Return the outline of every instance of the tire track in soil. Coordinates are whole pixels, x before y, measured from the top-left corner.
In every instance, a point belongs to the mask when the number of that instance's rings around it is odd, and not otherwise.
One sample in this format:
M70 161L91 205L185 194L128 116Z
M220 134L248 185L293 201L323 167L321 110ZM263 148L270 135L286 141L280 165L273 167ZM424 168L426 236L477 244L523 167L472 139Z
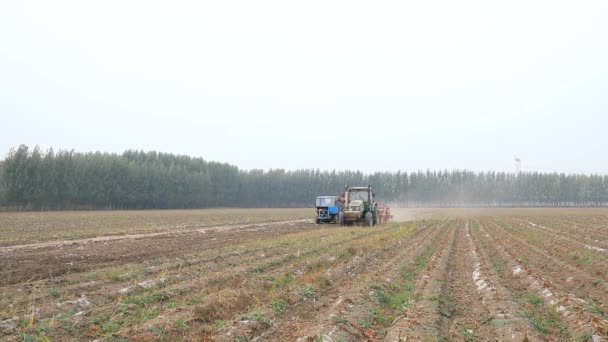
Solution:
M528 267L522 264L504 242L496 242L502 240L495 237L490 242L491 236L481 223L479 224L480 240L487 248L492 248L505 264L511 266L508 278L504 278L508 286L515 291L532 291L536 293L538 298L542 298L544 305L551 310L555 310L559 315L561 321L568 323L568 331L570 336L575 337L593 331L594 341L605 341L608 336L608 321L601 318L596 315L586 312L582 304L587 303L571 293L564 292L545 274L541 275L538 270L544 268L538 266ZM520 250L521 254L524 254L525 250Z
M447 279L449 266L455 254L456 235L457 231L453 225L454 220L445 230L445 234L439 244L434 247L439 247L428 266L418 275L416 282L416 286L418 298L411 306L407 308L388 330L384 341L397 342L409 340L414 341L435 341L439 335L439 326L441 319L438 309L438 304L435 298L439 298L442 292L443 287Z
M290 338L302 341L321 339L327 341L339 340L348 341L355 341L369 338L375 334L372 330L361 326L355 318L346 319L342 317L348 311L352 313L355 306L362 304L360 300L370 296L368 284L390 279L398 276L400 261L405 260L410 260L433 235L437 236L437 230L442 229L442 224L427 228L420 228L410 235L401 239L393 244L389 250L381 256L367 261L363 270L354 276L346 268L332 270L332 279L336 279L332 285L332 291L325 297L322 310L316 313L314 321L301 322L298 324L288 323L282 329L277 326L277 333L268 337L273 338ZM370 300L365 300L364 315L368 312L367 305Z

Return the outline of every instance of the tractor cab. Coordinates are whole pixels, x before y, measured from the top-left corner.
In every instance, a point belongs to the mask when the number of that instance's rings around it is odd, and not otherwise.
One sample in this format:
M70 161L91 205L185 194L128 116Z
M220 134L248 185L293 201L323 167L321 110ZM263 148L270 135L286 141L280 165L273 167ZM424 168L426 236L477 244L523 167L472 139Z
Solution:
M338 215L341 210L340 203L338 200L338 196L318 196L315 201L316 213L316 224L325 223L338 223Z

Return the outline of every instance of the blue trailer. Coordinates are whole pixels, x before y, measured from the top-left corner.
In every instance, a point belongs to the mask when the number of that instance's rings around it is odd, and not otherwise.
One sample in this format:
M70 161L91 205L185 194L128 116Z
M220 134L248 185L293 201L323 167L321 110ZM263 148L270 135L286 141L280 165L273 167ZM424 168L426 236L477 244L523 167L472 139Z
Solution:
M325 223L338 223L341 210L340 202L338 200L338 196L318 196L315 203L316 211L316 224Z

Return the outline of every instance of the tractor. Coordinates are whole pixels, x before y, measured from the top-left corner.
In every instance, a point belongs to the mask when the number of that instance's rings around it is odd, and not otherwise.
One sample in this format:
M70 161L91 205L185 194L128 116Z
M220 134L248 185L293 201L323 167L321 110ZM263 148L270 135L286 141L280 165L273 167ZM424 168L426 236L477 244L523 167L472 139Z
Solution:
M378 205L374 200L375 193L369 185L366 187L350 187L346 186L341 201L344 203L338 217L339 224L342 225L363 224L366 226L372 226L378 224L380 218L379 216Z
M318 224L325 223L338 223L339 219L339 214L341 211L341 203L338 199L338 196L318 196L315 201L316 213L316 218L315 222Z

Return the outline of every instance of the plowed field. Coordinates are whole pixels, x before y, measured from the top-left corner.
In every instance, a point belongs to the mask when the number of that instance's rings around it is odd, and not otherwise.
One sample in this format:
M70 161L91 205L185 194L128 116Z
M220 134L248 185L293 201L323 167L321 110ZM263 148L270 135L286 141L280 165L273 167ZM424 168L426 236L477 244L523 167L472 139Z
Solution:
M397 210L397 222L375 227L341 227L313 224L311 209L226 209L193 211L50 213L0 213L0 282L0 340L57 341L71 340L150 341L162 340L231 341L608 341L608 210L513 209L509 210Z

